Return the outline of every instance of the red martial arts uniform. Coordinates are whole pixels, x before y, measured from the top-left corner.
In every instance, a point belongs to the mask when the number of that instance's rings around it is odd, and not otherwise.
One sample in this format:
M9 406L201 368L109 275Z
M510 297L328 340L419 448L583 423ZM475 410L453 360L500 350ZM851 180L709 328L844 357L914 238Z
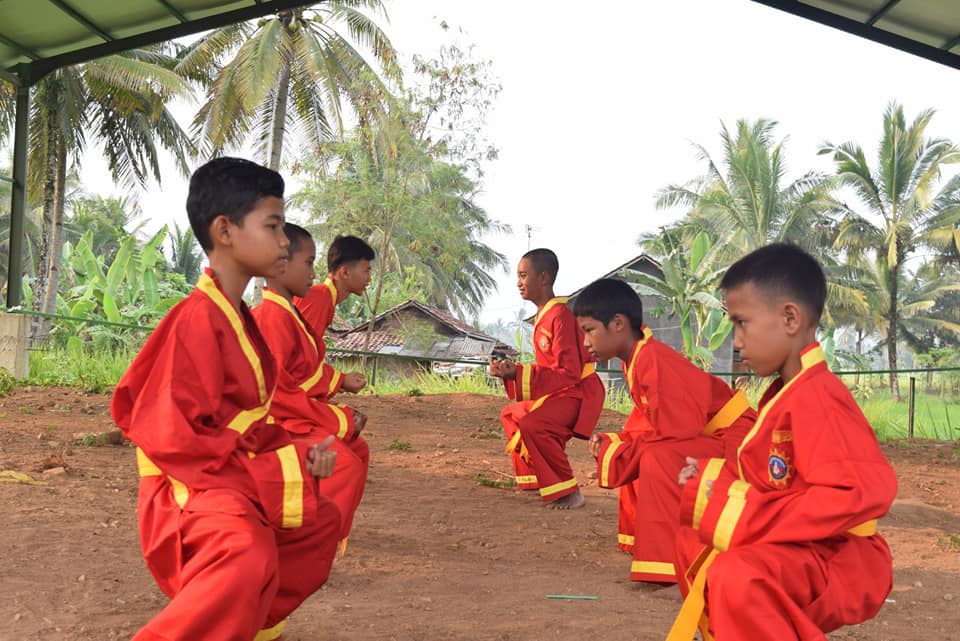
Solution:
M876 615L892 587L892 558L885 540L876 533L876 520L886 514L894 499L897 485L894 472L879 448L875 435L846 386L829 371L821 347L812 343L802 354L802 371L785 384L778 379L764 394L756 424L743 441L736 460L701 462L701 474L685 484L682 501L682 520L685 525L678 540L677 559L685 601L668 639L688 641L699 624L705 638L720 641L824 641L826 633L844 625L860 623Z
M601 412L605 394L602 382L595 373L595 366L583 345L583 334L564 297L556 297L544 304L537 314L533 337L536 364L517 364L516 378L504 381L508 396L517 402L509 405L502 411L501 418L508 441L506 451L511 454L518 487L522 489L538 489L544 502L550 502L576 492L578 485L564 450L568 440L573 436L585 439L590 437Z
M621 548L632 553L630 578L635 581L676 582L676 574L673 562L678 528L681 488L676 480L686 457L709 458L733 454L755 421L756 414L742 393L735 394L724 381L700 369L672 348L653 338L650 330L644 325L642 338L634 347L629 362L621 364L634 406L621 433L601 433L601 448L597 460L599 485L608 488L619 487L618 542Z
M316 484L303 465L308 447L293 444L286 432L267 418L276 378L275 364L246 306L234 308L208 269L192 294L172 309L156 328L116 388L110 409L115 422L136 445L140 482L138 512L141 545L148 568L171 602L133 637L135 641L267 641L280 636L286 616L325 582L333 559L340 527L340 516L335 504L316 493Z
M337 505L341 514L342 538L348 537L355 512L363 494L369 459L369 449L364 439L353 431L352 422L347 419L349 408L329 402L333 382L341 379L331 373L335 371L323 362L323 339L304 323L298 312L287 299L268 289L263 290L263 303L252 312L279 368L278 382L271 406L271 414L291 435L294 440L312 444L332 433L338 440L329 448L338 452L333 476L320 480L320 491Z

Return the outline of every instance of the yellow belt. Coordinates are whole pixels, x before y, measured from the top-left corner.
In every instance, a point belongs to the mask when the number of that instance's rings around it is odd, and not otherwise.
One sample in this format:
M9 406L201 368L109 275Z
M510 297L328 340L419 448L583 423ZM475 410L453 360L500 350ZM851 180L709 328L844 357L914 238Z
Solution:
M712 418L704 428L703 434L710 435L729 426L745 412L750 408L749 402L742 390L736 392Z
M712 641L713 637L708 631L709 623L705 610L705 600L704 593L707 571L718 553L716 549L706 546L691 566L687 574L692 571L696 573L687 595L668 635L667 641L690 641L699 625L704 641ZM849 529L848 532L857 536L870 536L877 533L877 519L872 519ZM685 576L679 579L684 580Z

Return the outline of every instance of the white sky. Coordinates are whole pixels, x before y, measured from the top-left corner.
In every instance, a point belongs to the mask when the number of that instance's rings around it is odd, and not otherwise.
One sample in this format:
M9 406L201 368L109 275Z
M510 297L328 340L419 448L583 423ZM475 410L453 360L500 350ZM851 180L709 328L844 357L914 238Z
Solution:
M556 292L571 292L639 253L636 237L679 218L683 211L657 211L654 206L655 192L670 183L681 183L704 172L690 141L704 145L720 161L720 121L732 128L738 118L778 120L777 137L788 137L785 156L794 178L809 169L832 170L830 158L815 155L820 142L859 141L872 161L886 104L894 98L905 106L908 120L927 107L938 110L928 133L960 140L960 72L745 0L688 0L588 3L565 0L387 0L391 23L385 26L403 61L416 53L430 58L462 28L459 44L475 44L478 56L491 60L504 88L489 119L488 137L500 149L500 159L488 165L480 201L491 217L512 224L513 236L486 239L510 259L510 274L499 275L500 291L490 297L480 320L513 319L521 308L512 273L519 257L527 248L526 224L534 228L531 247L546 246L558 253L561 267ZM157 225L174 220L185 226L186 181L168 165L162 189L153 184L139 196L142 210ZM106 195L120 194L94 152L84 160L81 180L88 190ZM439 20L447 21L451 31L439 29ZM303 221L303 215L290 211L290 218Z

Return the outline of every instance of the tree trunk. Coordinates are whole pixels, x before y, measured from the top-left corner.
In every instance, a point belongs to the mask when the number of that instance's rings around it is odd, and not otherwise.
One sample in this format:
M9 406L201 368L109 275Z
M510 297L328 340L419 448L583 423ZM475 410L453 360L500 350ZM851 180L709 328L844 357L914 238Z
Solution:
M860 375L861 365L862 347L863 343L864 335L863 329L857 328L856 353L858 356L857 371L855 379L855 386L860 387L861 373Z
M65 142L59 138L56 148L57 171L54 192L54 208L50 240L50 249L46 282L46 288L41 311L48 314L55 313L59 282L60 269L62 261L63 228L65 201L65 189L67 158ZM40 318L40 337L45 340L49 334L51 323L51 318Z
M898 277L900 265L898 264L890 269L890 285L889 289L890 299L887 317L888 325L887 339L888 367L890 371L889 378L891 394L898 403L901 399L897 374L897 332L898 310L897 300L898 294Z
M57 131L53 119L47 119L45 166L43 189L43 211L39 253L33 289L33 296L32 309L37 312L42 310L47 288L47 282L51 253L51 245L55 203L57 169L56 165ZM38 317L33 317L31 321L31 337L35 339L40 337L42 328Z

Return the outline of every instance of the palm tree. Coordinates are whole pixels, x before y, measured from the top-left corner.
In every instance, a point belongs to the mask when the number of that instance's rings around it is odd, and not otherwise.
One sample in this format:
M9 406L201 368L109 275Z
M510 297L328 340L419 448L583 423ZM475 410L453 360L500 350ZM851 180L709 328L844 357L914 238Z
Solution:
M379 26L361 10L386 17L381 0L330 0L313 7L286 10L258 21L235 24L209 33L182 52L177 71L207 86L207 98L194 120L195 133L204 143L204 155L218 155L228 148L240 146L251 136L265 163L274 170L279 170L287 126L292 125L305 135L314 148L342 131L341 95L346 94L352 104L357 100L353 90L361 76L372 72L362 53L355 48L351 40L369 51L388 77L397 78L399 73L391 43Z
M666 208L680 205L690 208L687 222L697 229L707 230L710 236L726 248L725 256L732 259L774 241L791 241L809 249L821 246L833 230L829 214L838 207L831 195L832 182L828 177L812 171L785 185L786 167L782 142L775 142L773 136L775 121L760 119L754 122L738 120L735 132L730 132L725 125L720 126L724 157L722 165L715 161L704 147L696 145L699 157L707 163L707 172L682 185L671 185L658 192L657 208Z
M188 284L196 282L200 274L203 259L203 255L195 238L192 228L188 226L182 229L174 222L174 232L170 237L172 270L183 275L185 280Z
M885 292L885 337L890 375L890 389L895 398L900 399L899 387L896 375L898 331L902 326L901 291L905 260L922 248L934 244L937 231L945 226L956 226L960 220L960 191L958 179L951 180L938 190L937 185L944 164L960 161L960 148L945 139L925 137L925 131L934 113L933 109L922 111L908 127L902 106L893 101L884 112L882 135L874 169L870 167L863 149L856 143L848 142L838 145L827 142L820 149L820 154L833 154L839 183L853 188L867 213L861 214L848 207L835 241L835 247L844 251L853 261L868 255L878 278L882 278Z
M59 277L69 162L78 163L89 136L99 140L114 180L126 185L145 184L151 174L159 183L158 145L173 152L181 170L186 174L190 140L164 105L173 98L190 92L187 83L170 69L174 63L161 46L150 50L135 50L54 71L35 86L31 109L30 152L31 158L28 191L41 195L43 214L34 307L50 314L55 308ZM49 330L49 322L43 322L38 333L42 336Z

